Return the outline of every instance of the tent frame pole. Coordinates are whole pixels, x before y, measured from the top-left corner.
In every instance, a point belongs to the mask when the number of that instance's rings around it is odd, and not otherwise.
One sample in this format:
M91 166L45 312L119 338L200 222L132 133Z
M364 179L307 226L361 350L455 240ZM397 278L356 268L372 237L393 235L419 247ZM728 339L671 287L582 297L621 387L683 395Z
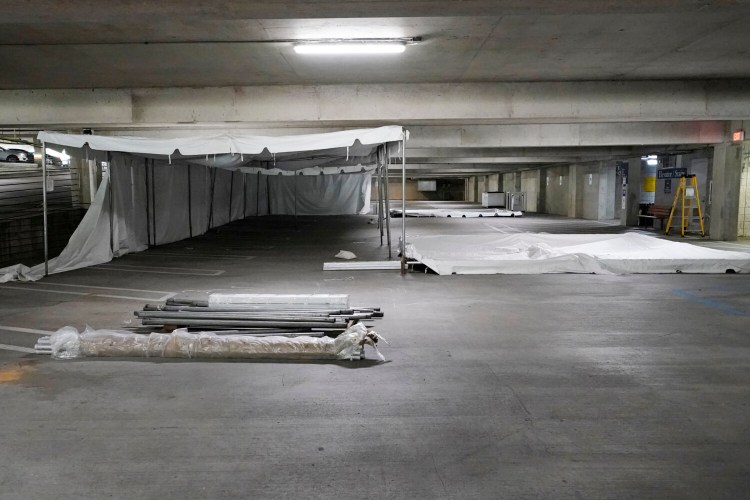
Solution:
M114 256L114 205L113 194L112 171L111 152L107 151L108 192L109 198L109 215L110 251Z
M192 197L191 166L189 163L187 166L187 181L188 191L187 195L188 207L188 212L189 234L190 238L194 237L193 236L192 223Z
M243 219L248 216L247 215L247 174L244 172L242 172L243 178L242 176L243 182L243 214L242 219Z
M406 173L405 175L406 158L405 145L406 139L405 134L401 141L402 151L401 150L402 164L402 224L401 247L401 275L406 275L406 255L405 251L406 241L406 193Z
M145 179L146 209L147 235L147 247L151 247L151 238L150 205L150 201L149 176L148 159L144 158Z
M229 216L228 221L232 223L232 218L233 210L232 212L233 198L233 191L235 172L233 169L231 172L230 186L229 205Z
M153 246L157 246L157 237L156 224L155 187L155 159L151 159L151 192L152 208L151 215L152 223L153 239L152 237Z
M42 190L43 212L43 233L44 255L44 275L48 276L49 272L48 235L48 214L47 191L47 178L46 155L46 143L42 140L41 147L42 177Z
M385 216L388 250L388 259L391 260L392 258L391 230L390 225L390 214L389 191L389 176L388 172L390 164L390 152L386 145L385 150L386 155L385 164L386 162L384 173L384 188L385 210Z
M383 211L384 207L383 202L383 187L382 182L383 174L382 176L384 158L382 148L379 146L377 157L377 168L376 172L377 188L378 186L377 192L378 198L377 202L378 218L378 226L380 234L380 246L383 246L384 232L384 228Z

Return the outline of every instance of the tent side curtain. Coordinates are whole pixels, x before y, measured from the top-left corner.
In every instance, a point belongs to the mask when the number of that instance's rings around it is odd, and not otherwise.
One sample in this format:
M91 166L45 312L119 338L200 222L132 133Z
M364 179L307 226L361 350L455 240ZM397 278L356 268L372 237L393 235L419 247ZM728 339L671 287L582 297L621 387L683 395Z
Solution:
M115 211L116 241L120 244L114 255L143 250L149 245L170 243L202 234L211 229L248 216L269 215L321 215L366 214L370 209L371 173L307 176L276 176L252 174L197 165L168 165L161 162L125 155L113 155L110 170Z

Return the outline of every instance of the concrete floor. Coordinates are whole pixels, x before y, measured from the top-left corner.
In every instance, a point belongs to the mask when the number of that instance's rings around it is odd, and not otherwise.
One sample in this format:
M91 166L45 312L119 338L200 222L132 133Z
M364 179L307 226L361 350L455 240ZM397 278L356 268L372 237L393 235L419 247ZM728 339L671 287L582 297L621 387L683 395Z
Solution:
M322 272L322 263L344 248L364 259L385 257L370 217L352 217L264 218L233 224L212 234L125 257L105 265L52 276L34 284L0 284L0 344L29 348L39 335L21 330L54 330L64 325L112 328L133 323L132 311L173 292L233 288L274 293L348 293L356 304L381 306L387 315L375 326L392 344L381 349L389 362L189 362L177 360L85 360L64 362L16 351L0 350L0 499L163 498L742 498L750 489L750 275L630 275L450 276L386 271ZM606 233L623 229L610 224L542 216L519 219L408 219L411 234L527 230Z

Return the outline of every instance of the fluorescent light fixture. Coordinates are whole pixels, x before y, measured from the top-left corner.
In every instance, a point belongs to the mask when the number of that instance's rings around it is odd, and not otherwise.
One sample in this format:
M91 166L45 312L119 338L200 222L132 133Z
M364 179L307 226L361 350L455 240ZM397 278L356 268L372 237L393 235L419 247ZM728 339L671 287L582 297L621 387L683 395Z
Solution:
M657 166L658 164L658 156L656 155L647 155L649 156L645 156L641 157L641 160L645 160L647 165L650 166Z
M322 41L320 42L307 42L294 45L294 49L297 54L333 55L360 54L391 54L404 53L406 45L403 41L336 41L334 42Z

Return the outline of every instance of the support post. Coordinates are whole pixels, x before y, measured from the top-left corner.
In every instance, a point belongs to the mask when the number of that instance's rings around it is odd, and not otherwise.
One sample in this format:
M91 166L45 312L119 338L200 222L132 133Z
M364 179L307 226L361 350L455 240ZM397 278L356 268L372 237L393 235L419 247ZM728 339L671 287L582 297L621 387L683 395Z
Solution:
M187 172L187 178L188 194L187 198L188 202L188 212L189 234L190 238L194 237L193 236L192 225L192 198L191 175L191 166L189 163L187 166L188 171Z
M699 193L703 196L710 196L710 204L708 208L709 216L709 225L708 229L711 240L726 241L736 241L738 236L739 205L742 168L742 145L738 143L723 143L714 145L714 150L712 172L712 183L710 189L714 193ZM718 197L712 194L719 193Z
M233 193L233 189L235 173L234 169L231 173L230 186L229 207L228 211L229 219L228 217L228 222L232 222L232 217Z
M111 156L111 152L107 151L107 172L109 207L109 223L110 247L110 251L114 256L114 203L113 196L112 173Z
M154 169L155 161L153 158L151 161L151 201L152 199L151 208L152 206L151 215L153 236L152 241L154 246L158 245L157 244L156 216L155 195L155 174Z
M384 157L382 149L380 147L378 150L376 175L377 179L377 193L378 197L377 201L378 219L378 226L380 234L380 246L383 246L384 229L383 208L384 210L383 197L383 186L382 182L383 176L383 169Z
M639 222L639 215L641 191L642 180L641 171L641 156L628 159L627 191L626 206L621 219L625 226L638 226Z
M406 257L405 253L406 239L406 229L405 225L406 217L406 178L405 171L406 161L405 157L406 155L405 146L406 138L405 134L401 142L402 150L401 154L402 160L402 224L401 247L401 275L406 275Z
M385 212L385 216L388 250L388 259L390 260L392 256L391 232L390 227L390 214L389 191L389 171L388 171L390 164L390 152L386 145L386 157L385 161L386 163L384 173L384 190Z
M47 178L46 155L46 143L42 140L41 151L42 173L43 225L44 262L44 275L47 276L49 272L49 267L48 263L49 259L48 250L48 224L47 201Z
M151 233L150 198L149 168L148 159L144 159L145 179L146 208L147 237L147 247L151 247Z

